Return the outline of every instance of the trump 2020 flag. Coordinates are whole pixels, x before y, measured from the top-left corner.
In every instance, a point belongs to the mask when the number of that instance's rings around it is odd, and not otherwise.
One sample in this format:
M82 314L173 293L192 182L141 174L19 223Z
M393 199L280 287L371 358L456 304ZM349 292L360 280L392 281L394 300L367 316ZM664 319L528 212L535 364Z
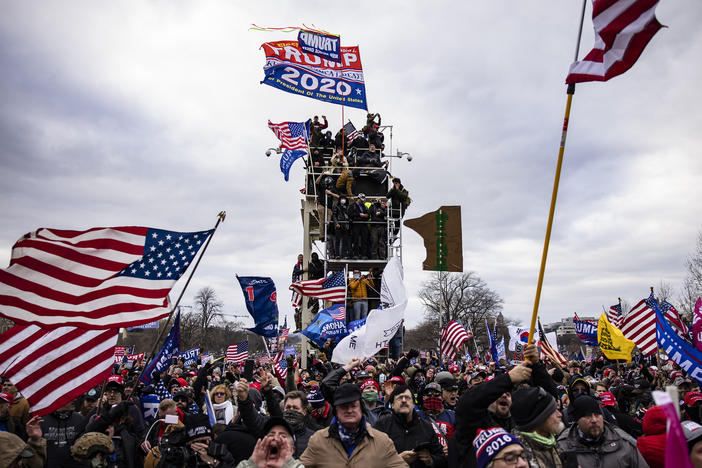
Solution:
M177 312L174 323L160 351L146 367L140 380L146 385L151 384L153 372L162 372L171 365L173 357L179 354L180 350L180 312Z
M585 344L589 346L598 346L597 332L598 328L598 324L594 322L587 320L580 320L576 314L573 320L574 325L577 335L581 341Z
M255 321L255 327L249 330L266 337L276 336L278 331L278 320L277 293L275 285L273 281L270 277L244 277L236 276L238 280L243 292L246 305L248 311Z
M702 386L702 353L679 336L673 329L654 302L653 304L656 320L656 331L657 347L665 351L670 360L678 364L681 368L687 372L688 376L696 380Z
M170 312L168 294L175 283L182 275L213 231L179 232L143 227L128 226L124 227L96 228L80 231L74 231L43 228L25 235L13 245L10 267L0 271L0 315L21 324L33 323L45 328L69 326L94 329L131 327L149 323L167 316Z
M309 326L300 332L321 347L323 346L325 341L330 338L334 338L337 343L348 334L345 321L339 318L341 313L338 309L345 307L341 304L336 304L331 307L320 311L313 319Z

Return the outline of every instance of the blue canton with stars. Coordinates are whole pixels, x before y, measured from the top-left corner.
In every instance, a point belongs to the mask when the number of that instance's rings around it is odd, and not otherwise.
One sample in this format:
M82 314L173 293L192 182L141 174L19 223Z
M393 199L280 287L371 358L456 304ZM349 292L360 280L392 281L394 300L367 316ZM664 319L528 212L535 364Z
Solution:
M322 289L327 289L337 287L345 287L346 283L345 282L345 270L341 270L328 278L321 283Z
M180 278L187 268L200 248L202 247L213 230L183 233L150 228L146 235L143 257L124 268L117 276L125 276L143 279L162 280L176 280Z

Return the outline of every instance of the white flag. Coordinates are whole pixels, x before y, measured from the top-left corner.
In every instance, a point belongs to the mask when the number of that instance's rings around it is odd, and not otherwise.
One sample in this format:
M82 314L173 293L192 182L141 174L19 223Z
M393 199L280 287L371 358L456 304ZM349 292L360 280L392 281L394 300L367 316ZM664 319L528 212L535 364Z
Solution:
M529 330L521 327L513 326L508 326L508 331L510 339L509 342L508 349L513 352L521 353L523 348L526 344L528 339L528 334Z
M388 344L390 340L402 325L407 304L407 297L406 290L402 281L403 275L402 268L398 257L393 257L388 263L383 273L381 288L381 301L385 308L372 310L367 317L365 324L341 340L334 350L332 357L332 361L343 365L353 358L361 358L373 356Z

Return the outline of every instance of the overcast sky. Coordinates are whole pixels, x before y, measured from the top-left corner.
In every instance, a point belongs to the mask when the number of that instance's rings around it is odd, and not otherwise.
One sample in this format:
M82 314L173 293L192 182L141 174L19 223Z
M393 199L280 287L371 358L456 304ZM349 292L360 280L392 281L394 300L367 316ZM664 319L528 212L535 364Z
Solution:
M303 245L299 190L303 185L302 163L294 165L289 183L284 182L277 158L265 158L264 151L279 144L265 123L304 120L314 115L327 115L334 134L341 124L341 107L290 94L262 85L263 42L296 38L294 34L249 31L250 23L272 27L312 25L341 35L342 45L360 46L370 111L382 113L383 123L393 125L392 149L412 153L413 162L395 160L393 174L400 176L414 201L406 216L415 218L446 204L462 205L464 270L473 270L504 299L504 314L527 324L532 310L565 104L565 76L574 54L581 1L552 2L357 2L341 5L335 2L125 1L3 2L0 18L0 214L0 263L8 265L12 244L23 234L41 227L84 229L97 226L141 225L186 231L210 228L220 210L228 212L195 276L184 304L203 286L214 287L229 314L245 314L244 301L234 274L271 276L279 289L279 309L292 320L288 289L291 269ZM545 323L577 314L596 315L621 297L633 304L662 280L680 289L686 259L702 226L702 114L702 6L698 0L662 0L656 14L663 25L632 70L606 83L578 84L573 102L561 184L540 310ZM424 313L415 293L431 273L422 271L423 247L418 234L405 229L404 268L410 301L406 317L411 328ZM580 57L592 47L593 35L588 5ZM346 109L346 118L361 126L366 112Z

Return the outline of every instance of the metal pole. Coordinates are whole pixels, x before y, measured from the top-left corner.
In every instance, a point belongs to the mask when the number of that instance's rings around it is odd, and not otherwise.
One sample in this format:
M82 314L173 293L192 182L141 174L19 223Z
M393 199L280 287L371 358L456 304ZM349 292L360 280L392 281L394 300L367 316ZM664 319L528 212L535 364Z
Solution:
M558 155L557 163L546 231L538 280L530 326L528 344L532 343L534 334L545 270L553 222L562 166L572 100L575 90L575 84L572 83L567 86L567 100ZM584 17L585 7L585 0L583 0L583 6L581 12L580 28L579 28L575 51L575 61L577 61Z

